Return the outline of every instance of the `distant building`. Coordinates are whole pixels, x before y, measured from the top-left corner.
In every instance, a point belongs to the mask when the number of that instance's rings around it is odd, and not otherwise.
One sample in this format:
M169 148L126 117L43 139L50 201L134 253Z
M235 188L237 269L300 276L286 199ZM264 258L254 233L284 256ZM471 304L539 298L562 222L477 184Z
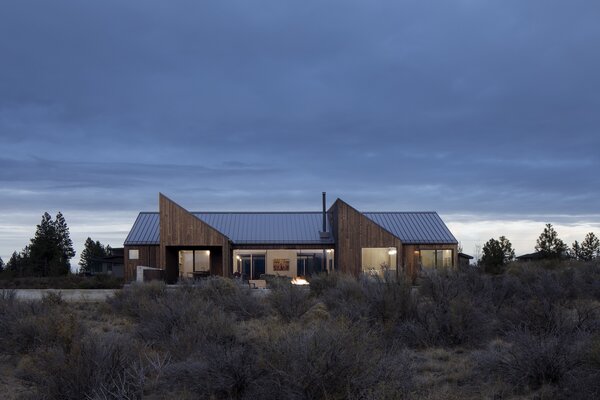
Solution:
M159 198L159 212L140 212L124 244L125 248L124 260L126 280L133 280L138 265L164 269L167 282L174 282L183 277L187 278L215 275L230 277L239 276L245 279L259 279L261 275L305 276L324 271L340 271L357 276L361 274L381 274L385 271L416 276L421 269L431 268L454 267L458 265L457 241L436 212L360 212L338 198L329 209L325 208L325 193L322 212L190 212L160 193Z
M537 251L537 252L526 254L516 257L516 261L527 262L536 261L540 260L549 259L549 257L548 253L545 253L541 251ZM565 251L559 258L559 259L563 260L569 258L569 254Z
M535 253L530 253L526 254L516 257L517 262L518 261L527 262L540 260L545 258L544 254L541 252L533 252Z
M463 268L471 266L470 265L470 261L475 258L474 257L464 253L460 252L458 254L458 263L459 267Z
M91 261L90 274L95 275L108 275L119 278L123 278L125 274L124 263L124 248L112 248L109 255L104 257L94 258Z

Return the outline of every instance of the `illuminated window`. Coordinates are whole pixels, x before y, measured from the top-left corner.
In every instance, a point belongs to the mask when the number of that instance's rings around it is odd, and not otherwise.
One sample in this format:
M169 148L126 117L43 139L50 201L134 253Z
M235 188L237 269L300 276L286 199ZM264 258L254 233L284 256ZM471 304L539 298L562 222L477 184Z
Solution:
M434 268L449 267L453 267L453 250L448 249L448 250L420 250L421 266L424 268Z
M130 249L128 255L130 260L138 260L139 258L139 250L135 249Z
M395 271L397 262L397 248L393 247L387 247L385 248L362 248L361 261L362 259L362 272L369 275L382 275L386 271L391 270Z

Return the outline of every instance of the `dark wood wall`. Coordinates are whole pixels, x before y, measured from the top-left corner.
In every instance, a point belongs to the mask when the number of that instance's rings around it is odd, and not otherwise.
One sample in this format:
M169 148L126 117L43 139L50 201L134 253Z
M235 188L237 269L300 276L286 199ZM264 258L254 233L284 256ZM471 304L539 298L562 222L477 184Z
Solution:
M224 276L230 276L232 272L231 244L228 238L162 194L159 194L160 226L160 263L161 267L169 269L171 263L173 262L171 257L167 257L166 247L212 247L217 246L222 249L220 257L211 258L211 265Z
M398 270L402 259L402 242L393 235L363 215L358 211L340 199L337 199L328 212L330 217L333 233L336 240L335 249L335 269L339 271L359 276L362 271L362 248L392 247L396 247L398 252L396 257L397 261L396 269Z
M135 246L124 246L124 279L127 281L132 281L136 279L137 266L147 266L157 268L159 267L159 245L137 245ZM135 260L129 260L129 250L139 250L139 259Z

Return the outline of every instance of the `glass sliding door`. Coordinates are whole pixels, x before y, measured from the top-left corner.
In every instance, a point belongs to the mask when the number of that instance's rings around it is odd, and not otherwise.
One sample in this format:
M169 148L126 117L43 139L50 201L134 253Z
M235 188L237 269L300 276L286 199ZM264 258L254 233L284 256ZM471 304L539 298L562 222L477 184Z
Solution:
M247 255L238 255L238 262L240 265L240 272L243 280L252 280L261 279L261 276L265 274L265 269L266 263L264 254L251 254Z
M261 276L265 274L265 267L266 263L265 260L265 255L253 255L252 258L252 279L261 279Z

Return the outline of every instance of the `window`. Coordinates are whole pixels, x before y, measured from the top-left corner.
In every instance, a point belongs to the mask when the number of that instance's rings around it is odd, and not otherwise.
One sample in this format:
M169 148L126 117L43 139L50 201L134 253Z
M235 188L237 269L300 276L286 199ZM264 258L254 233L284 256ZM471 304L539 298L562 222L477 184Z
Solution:
M384 248L362 248L362 272L371 275L383 275L384 272L388 270L396 271L397 259L397 249L394 247Z
M195 273L203 273L205 276L210 274L210 250L179 250L179 272L181 277L193 277Z
M421 268L430 268L453 267L453 250L448 249L448 250L420 250L421 260Z
M323 260L323 253L297 253L297 276L311 276L315 274L322 272Z
M264 254L250 254L246 255L238 255L237 258L238 265L237 270L241 273L242 279L247 280L254 280L261 279L261 276L265 274L266 258Z
M128 254L128 258L131 260L138 260L139 258L139 250L137 249L130 249Z

